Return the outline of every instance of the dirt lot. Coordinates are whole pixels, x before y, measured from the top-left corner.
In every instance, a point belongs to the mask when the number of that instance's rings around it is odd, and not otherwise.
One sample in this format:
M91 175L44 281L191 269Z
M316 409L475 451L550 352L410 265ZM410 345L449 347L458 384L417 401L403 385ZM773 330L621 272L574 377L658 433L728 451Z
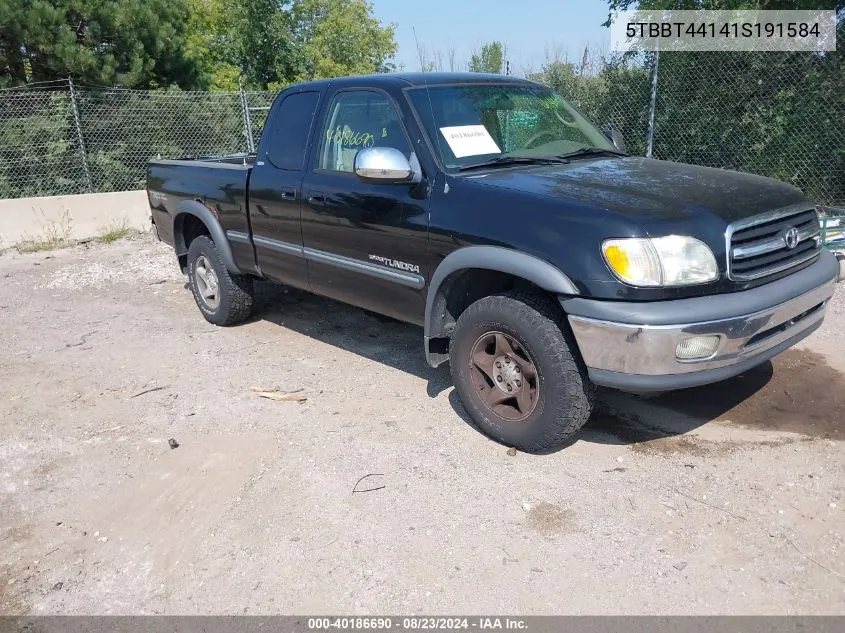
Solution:
M0 256L0 310L3 338L0 356L0 614L243 613L698 613L845 614L845 353L845 290L838 291L824 328L802 347L725 384L645 400L610 392L602 394L600 411L575 445L549 456L512 455L471 428L452 390L447 367L432 371L423 361L420 330L296 291L262 285L259 317L242 326L221 330L202 320L167 248L143 237L106 246L81 246L51 253ZM304 389L305 403L271 401L257 397L250 388Z

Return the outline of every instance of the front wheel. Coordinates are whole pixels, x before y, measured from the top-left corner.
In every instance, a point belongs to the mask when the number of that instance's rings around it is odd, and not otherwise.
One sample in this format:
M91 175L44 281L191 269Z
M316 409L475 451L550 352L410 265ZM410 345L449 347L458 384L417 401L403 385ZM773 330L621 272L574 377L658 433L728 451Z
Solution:
M570 333L559 325L559 313L545 296L530 294L503 294L484 298L470 305L459 317L451 342L450 365L454 383L465 408L480 430L498 441L526 452L537 453L550 452L571 440L588 420L593 407L593 390Z
M190 289L201 312L208 322L223 326L233 325L247 319L252 312L254 302L252 279L246 276L231 274L227 269L213 241L205 236L199 236L191 242L188 252L188 274Z

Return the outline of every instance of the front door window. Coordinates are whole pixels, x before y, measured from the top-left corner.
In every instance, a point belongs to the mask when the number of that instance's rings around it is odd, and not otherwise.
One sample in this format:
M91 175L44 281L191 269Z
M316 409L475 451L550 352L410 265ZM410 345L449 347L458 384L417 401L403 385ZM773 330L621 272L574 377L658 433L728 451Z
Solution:
M337 93L329 107L327 119L321 132L321 143L317 163L317 169L352 173L355 155L362 149L373 147L391 147L397 149L410 159L410 146L398 115L390 99L382 93L367 91L348 91Z

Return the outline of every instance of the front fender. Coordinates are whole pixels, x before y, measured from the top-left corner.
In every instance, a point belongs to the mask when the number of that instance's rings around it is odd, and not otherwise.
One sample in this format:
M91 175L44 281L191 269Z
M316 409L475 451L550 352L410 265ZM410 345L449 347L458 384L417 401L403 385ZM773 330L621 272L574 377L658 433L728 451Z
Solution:
M185 200L177 205L173 215L173 232L174 246L177 256L182 257L187 255L188 249L183 231L185 217L189 215L196 217L205 225L229 272L236 274L242 274L235 262L231 248L225 233L217 218L208 207L195 200Z
M444 337L448 317L446 309L446 298L441 287L450 274L467 269L483 269L506 273L526 280L547 291L560 295L579 295L579 291L573 282L561 271L551 264L535 256L510 249L494 246L469 246L457 250L451 253L439 264L430 281L426 304L424 331L426 360L433 368L448 360L448 354L431 351L429 343L432 339Z

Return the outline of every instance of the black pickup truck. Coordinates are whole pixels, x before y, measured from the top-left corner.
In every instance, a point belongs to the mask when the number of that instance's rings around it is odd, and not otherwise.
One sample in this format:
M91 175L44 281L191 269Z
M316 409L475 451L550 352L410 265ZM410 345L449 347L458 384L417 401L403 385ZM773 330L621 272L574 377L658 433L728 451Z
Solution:
M635 392L672 390L723 380L741 373L792 346L819 327L839 276L835 256L821 248L816 207L793 186L760 176L629 156L618 133L602 132L552 90L527 80L492 75L425 73L342 78L299 84L277 95L256 154L203 160L154 160L149 163L147 186L153 221L160 238L174 247L202 315L213 324L231 325L248 318L253 307L253 280L264 279L293 286L424 327L424 353L432 367L449 360L454 383L465 407L480 429L503 443L531 452L549 451L571 439L591 415L594 384Z

